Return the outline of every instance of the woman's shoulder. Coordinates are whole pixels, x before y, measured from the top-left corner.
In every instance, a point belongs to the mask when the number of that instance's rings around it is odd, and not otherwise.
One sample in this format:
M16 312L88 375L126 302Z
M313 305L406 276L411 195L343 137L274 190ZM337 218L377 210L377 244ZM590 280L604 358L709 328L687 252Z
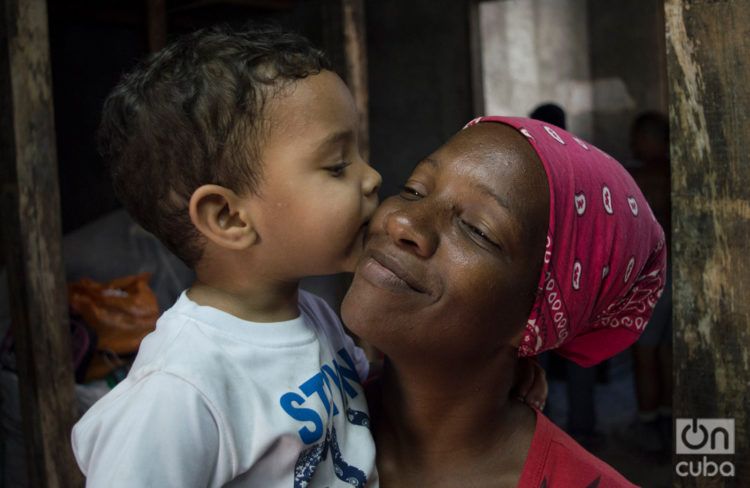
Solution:
M587 451L561 429L555 425L546 417L538 412L535 432L518 487L521 488L630 488L635 486L610 466Z

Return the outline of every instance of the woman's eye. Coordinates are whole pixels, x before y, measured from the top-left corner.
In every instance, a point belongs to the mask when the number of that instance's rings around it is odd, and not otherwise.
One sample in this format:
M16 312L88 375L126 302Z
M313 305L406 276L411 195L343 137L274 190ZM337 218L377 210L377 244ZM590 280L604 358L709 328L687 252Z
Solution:
M421 198L424 196L416 190L406 185L402 185L400 195L403 199L410 200L416 200Z
M348 162L343 162L329 167L323 168L329 172L332 176L337 178L343 176L345 172L345 169L351 164Z
M487 234L480 229L474 226L468 222L462 219L461 222L470 232L482 239L488 243L496 247L500 246L492 240Z

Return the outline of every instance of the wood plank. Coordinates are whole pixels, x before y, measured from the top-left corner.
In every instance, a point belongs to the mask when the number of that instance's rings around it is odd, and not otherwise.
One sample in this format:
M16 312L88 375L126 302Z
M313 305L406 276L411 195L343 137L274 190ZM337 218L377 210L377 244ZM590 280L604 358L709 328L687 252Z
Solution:
M318 2L321 30L321 47L329 60L331 65L331 69L339 75L344 81L348 81L345 50L344 45L342 0L321 0Z
M732 461L736 470L734 478L712 477L675 477L675 486L739 486L750 481L750 387L750 259L748 255L750 235L750 92L747 88L750 84L750 3L744 0L707 1L667 0L665 6L671 130L673 248L675 414L676 418L735 418L735 456L708 456L713 462ZM676 461L700 461L700 456L677 456Z
M162 49L166 45L167 37L167 23L166 0L147 0L147 26L149 51L153 53Z
M263 9L272 10L285 10L293 8L300 0L195 0L187 2L173 2L175 5L168 9L170 13L181 12L205 7L222 6L236 6Z
M473 116L477 117L485 115L484 84L484 79L482 59L482 53L481 30L479 14L481 0L470 0L468 4L469 38L472 98Z
M3 0L0 12L0 91L3 109L0 113L0 153L3 163L0 169L3 243L8 275L24 431L30 485L37 487L65 487L82 486L82 478L75 464L70 446L70 430L76 416L64 270L61 258L61 231L46 2L42 0Z
M363 0L321 0L320 5L320 15L322 27L322 47L331 63L332 70L339 74L347 84L353 96L359 117L360 129L359 134L361 155L369 162L369 104L368 71L365 16L364 4Z
M369 100L366 33L365 14L363 0L341 0L342 18L342 25L346 71L346 81L353 95L359 118L359 143L361 154L365 160L369 162Z

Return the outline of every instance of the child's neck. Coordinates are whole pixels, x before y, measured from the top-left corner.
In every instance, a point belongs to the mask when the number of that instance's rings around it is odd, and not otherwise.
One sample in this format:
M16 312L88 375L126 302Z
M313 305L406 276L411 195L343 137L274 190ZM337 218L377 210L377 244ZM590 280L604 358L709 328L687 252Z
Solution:
M247 321L258 322L279 322L293 319L299 316L298 301L298 282L278 283L272 286L251 286L231 288L225 284L202 280L200 274L187 293L190 299L200 305L213 307Z

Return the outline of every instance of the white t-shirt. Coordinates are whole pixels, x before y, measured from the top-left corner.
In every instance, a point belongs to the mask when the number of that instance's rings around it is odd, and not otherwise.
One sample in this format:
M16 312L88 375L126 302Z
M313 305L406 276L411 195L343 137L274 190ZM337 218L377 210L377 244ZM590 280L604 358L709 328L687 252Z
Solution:
M222 311L192 302L184 292L173 306L160 317L156 329L144 339L128 377L94 405L74 427L72 441L76 459L90 486L111 488L122 487L289 487L324 486L329 487L378 486L374 442L370 433L367 406L360 380L366 377L368 365L365 355L345 333L337 316L321 298L299 290L300 318L278 323L250 323Z

